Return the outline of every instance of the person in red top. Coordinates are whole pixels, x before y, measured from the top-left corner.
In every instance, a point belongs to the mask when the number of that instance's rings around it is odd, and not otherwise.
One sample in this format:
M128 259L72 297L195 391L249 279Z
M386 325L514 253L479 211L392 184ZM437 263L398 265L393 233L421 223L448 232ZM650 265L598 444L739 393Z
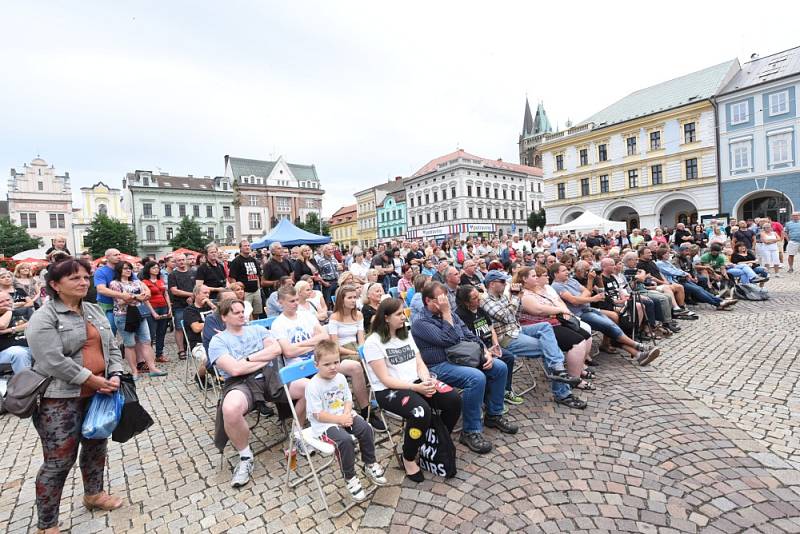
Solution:
M159 265L153 261L148 261L142 270L141 279L150 292L150 298L146 303L151 312L147 319L151 337L155 342L155 356L156 362L165 363L169 361L163 354L166 331L172 315L172 309L166 285L162 277Z

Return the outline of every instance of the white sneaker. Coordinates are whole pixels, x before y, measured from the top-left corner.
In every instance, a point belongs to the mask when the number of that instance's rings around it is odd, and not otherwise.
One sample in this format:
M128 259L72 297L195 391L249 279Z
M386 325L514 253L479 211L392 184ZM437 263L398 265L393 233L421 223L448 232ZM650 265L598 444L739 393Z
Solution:
M371 479L374 484L381 486L387 484L387 480L384 475L384 470L381 465L377 463L372 463L374 464L364 466L364 471L367 476Z
M231 485L234 488L242 487L248 483L254 467L254 458L241 458L232 476Z
M366 494L357 476L355 476L346 482L347 488L351 495L354 501L360 502L366 499Z

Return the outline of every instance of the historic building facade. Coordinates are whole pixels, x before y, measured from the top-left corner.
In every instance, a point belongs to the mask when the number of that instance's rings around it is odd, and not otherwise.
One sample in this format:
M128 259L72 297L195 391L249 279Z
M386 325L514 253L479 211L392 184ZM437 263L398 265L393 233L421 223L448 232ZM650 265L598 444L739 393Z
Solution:
M717 97L721 186L721 211L739 219L767 216L786 223L792 211L800 210L800 167L797 156L800 151L800 118L798 114L797 97L800 93L800 46L761 58L755 58L743 65L741 70Z
M689 223L718 214L718 205L715 115L712 99L740 70L736 59L632 93L576 126L546 135L538 148L542 156L545 204L548 226L569 222L587 210L606 219L626 221L629 228L664 226L672 227L678 222Z
M123 209L120 189L110 187L101 181L90 187L84 187L80 188L82 207L74 210L73 218L74 222L72 230L77 251L87 250L84 240L87 231L96 215L102 214L129 225L131 224L130 215L127 211Z
M287 162L282 156L275 161L248 159L225 155L225 178L231 181L235 189L237 235L250 240L257 240L270 231L282 219L304 222L310 213L315 213L321 217L322 197L324 193L314 165L304 165Z
M73 221L73 208L71 186L69 172L57 176L54 166L50 165L43 159L37 156L19 172L13 167L10 171L10 178L8 182L8 213L13 222L26 228L30 236L43 238L44 246L49 247L55 237L65 237L69 251L75 252L75 243L72 231Z
M123 181L123 208L129 212L138 241L140 254L162 256L173 250L169 245L183 217L194 218L207 236L220 244L235 244L237 237L233 187L228 177L214 177L174 176L163 173L158 174L145 170L138 170L127 174Z
M403 240L406 238L407 224L407 217L405 187L402 177L397 177L394 182L390 183L386 189L386 195L376 208L377 234L377 239L378 243L384 243L394 240Z
M386 190L389 184L381 184L356 192L354 195L356 200L357 212L358 245L364 248L377 245L378 239L377 206L382 203L386 195Z
M329 225L331 238L338 245L342 248L349 248L358 244L358 233L357 208L355 204L344 206L337 210L331 217Z
M452 236L463 238L469 235L491 236L501 234L522 233L527 227L527 217L537 200L528 200L529 196L536 197L536 192L541 190L542 170L535 167L508 163L501 160L490 160L459 150L430 161L410 177L404 180L408 215L408 238L443 239Z

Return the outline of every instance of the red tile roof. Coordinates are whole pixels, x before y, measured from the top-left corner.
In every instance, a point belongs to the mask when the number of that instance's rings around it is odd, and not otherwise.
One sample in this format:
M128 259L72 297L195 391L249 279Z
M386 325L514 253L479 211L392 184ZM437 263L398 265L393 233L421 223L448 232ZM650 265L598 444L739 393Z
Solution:
M331 216L330 220L331 224L338 224L348 222L351 220L355 220L357 210L357 206L355 204L353 205L344 206L339 209Z
M478 161L485 167L501 170L513 171L540 177L544 175L540 168L516 164L508 163L501 160L492 160L484 158L467 153L462 149L432 160L411 176L416 177L434 172L438 169L440 165L459 158L470 159Z

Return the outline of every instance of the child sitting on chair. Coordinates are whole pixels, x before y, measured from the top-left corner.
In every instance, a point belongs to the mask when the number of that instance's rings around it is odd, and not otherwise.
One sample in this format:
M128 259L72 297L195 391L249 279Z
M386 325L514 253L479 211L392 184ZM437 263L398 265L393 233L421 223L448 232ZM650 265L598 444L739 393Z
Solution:
M314 358L318 373L312 378L305 391L307 414L314 436L335 446L338 460L342 469L348 490L355 501L363 501L367 496L355 472L355 447L353 437L358 440L364 465L364 473L377 485L387 484L384 474L384 469L376 462L373 429L362 417L354 412L352 396L346 379L339 371L340 358L337 344L329 340L319 342L314 352Z

